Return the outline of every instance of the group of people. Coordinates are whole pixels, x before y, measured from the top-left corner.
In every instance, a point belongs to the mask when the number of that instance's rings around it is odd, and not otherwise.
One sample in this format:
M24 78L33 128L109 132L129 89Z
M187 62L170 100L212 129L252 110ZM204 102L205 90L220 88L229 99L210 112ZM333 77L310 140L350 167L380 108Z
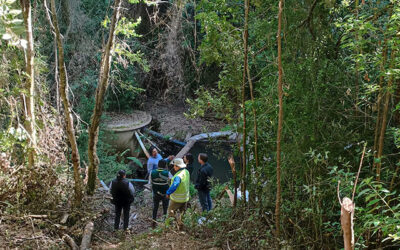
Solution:
M156 221L160 202L162 203L163 211L164 216L175 216L177 212L185 212L190 198L190 190L191 176L194 170L193 166L194 158L192 154L188 153L182 158L175 158L173 155L163 159L155 147L150 147L151 154L147 162L147 169L153 195L153 210L152 217L154 222ZM115 218L114 229L118 230L119 228L121 213L122 210L124 215L123 225L124 229L128 229L130 206L134 199L134 187L126 178L126 174L123 169L118 172L117 178L112 181L110 185L110 192L113 198L112 202L115 206ZM208 162L208 155L201 152L198 156L198 162L201 165L197 172L197 177L194 186L197 190L200 204L203 212L209 212L212 208L212 200L210 195L211 185L210 179L213 175L213 168Z

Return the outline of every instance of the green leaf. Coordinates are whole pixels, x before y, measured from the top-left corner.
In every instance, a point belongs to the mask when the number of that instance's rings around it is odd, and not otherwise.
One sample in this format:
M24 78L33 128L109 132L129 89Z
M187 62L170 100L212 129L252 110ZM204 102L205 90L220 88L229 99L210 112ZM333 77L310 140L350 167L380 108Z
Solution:
M369 191L371 190L369 189L365 189L361 191L357 196L357 198L362 196L364 194L368 192Z
M375 199L371 201L367 204L367 207L371 206L375 204L379 201L381 200L379 199Z
M140 167L143 168L143 165L138 158L134 157L127 157L127 159L131 160L135 163Z

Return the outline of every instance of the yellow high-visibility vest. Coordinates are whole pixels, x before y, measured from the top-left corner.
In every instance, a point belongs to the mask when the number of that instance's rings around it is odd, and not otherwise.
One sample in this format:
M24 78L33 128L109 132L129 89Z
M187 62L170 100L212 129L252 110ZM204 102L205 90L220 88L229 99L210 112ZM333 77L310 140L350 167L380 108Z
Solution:
M173 183L175 178L178 176L180 177L181 181L178 187L175 192L170 195L170 199L175 202L180 203L184 203L188 201L190 197L189 193L190 177L188 170L184 169L176 173L172 179L172 183Z

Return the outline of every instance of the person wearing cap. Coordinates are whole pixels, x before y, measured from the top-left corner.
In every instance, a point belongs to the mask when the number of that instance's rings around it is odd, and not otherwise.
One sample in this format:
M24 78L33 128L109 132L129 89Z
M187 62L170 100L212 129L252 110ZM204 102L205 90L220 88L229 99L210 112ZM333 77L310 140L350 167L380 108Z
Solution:
M115 206L115 214L114 229L117 230L119 229L120 220L122 209L124 216L123 223L123 227L125 231L128 227L129 219L130 206L134 199L134 193L135 191L133 185L125 178L126 174L124 170L119 170L118 175L117 173L117 178L112 181L110 185L110 192L113 198L112 202Z
M189 200L189 195L190 175L182 158L176 158L170 162L173 166L173 170L176 172L172 179L172 184L166 193L166 197L170 199L168 210L168 216L174 216L178 210L183 211L186 209L186 205Z
M208 163L208 158L207 154L201 152L198 156L198 162L199 162L201 166L199 170L198 171L197 178L195 183L195 187L198 191L199 201L201 205L203 213L205 211L210 211L212 207L212 202L210 194L211 186L210 178L211 178L213 174L213 170L212 166Z
M157 217L158 209L160 201L162 201L163 210L164 216L165 214L166 216L168 207L169 201L166 197L166 193L169 187L168 183L169 181L169 172L167 169L167 162L164 160L160 160L158 163L158 169L154 170L152 170L151 175L151 180L153 195L153 220L155 221Z

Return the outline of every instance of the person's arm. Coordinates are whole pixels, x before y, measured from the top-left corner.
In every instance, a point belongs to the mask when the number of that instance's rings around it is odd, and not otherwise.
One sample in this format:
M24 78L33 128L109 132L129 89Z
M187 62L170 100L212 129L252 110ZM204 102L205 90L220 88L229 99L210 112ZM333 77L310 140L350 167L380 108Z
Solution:
M163 159L164 160L168 163L166 164L169 165L169 163L176 157L173 155L169 155L169 156Z
M151 156L147 161L147 171L149 176L151 175L152 167L153 167L152 164Z
M176 191L176 190L181 182L181 178L178 176L174 178L174 181L167 191L166 194L168 196Z
M129 190L131 195L134 196L135 190L131 182L129 182Z

